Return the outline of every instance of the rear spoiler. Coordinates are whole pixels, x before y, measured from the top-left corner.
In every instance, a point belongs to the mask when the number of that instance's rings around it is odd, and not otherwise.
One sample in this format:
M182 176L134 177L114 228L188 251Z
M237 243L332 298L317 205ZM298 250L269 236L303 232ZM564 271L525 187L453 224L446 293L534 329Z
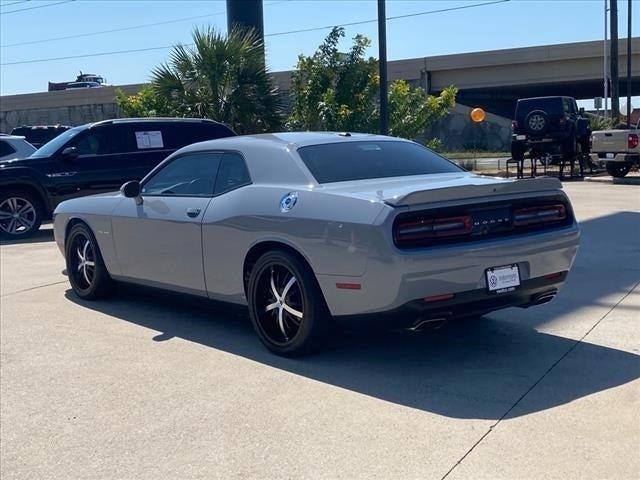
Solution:
M385 202L393 207L408 205L414 205L434 202L447 201L480 197L492 195L504 195L508 194L540 192L558 190L562 190L562 184L557 178L534 178L514 181L495 182L475 185L461 185L422 190L418 190L396 198L386 198Z

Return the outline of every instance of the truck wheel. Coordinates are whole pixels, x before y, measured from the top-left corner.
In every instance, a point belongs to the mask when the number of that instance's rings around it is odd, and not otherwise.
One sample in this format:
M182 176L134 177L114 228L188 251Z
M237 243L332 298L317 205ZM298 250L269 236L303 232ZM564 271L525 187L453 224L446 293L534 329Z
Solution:
M40 200L37 196L26 190L18 189L10 189L0 195L0 237L7 239L21 239L29 237L38 231L42 221L43 209Z
M607 162L606 167L607 172L613 177L618 178L622 178L626 176L630 171L631 165L627 163L615 162Z

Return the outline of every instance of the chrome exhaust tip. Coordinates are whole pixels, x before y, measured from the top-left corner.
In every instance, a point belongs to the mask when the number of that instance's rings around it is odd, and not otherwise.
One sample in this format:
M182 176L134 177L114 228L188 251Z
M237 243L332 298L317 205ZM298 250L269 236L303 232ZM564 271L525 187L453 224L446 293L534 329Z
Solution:
M531 305L534 306L542 305L548 303L554 299L557 294L557 291L549 291L551 292L546 292L539 295L535 298Z
M411 327L407 328L408 331L414 332L418 332L424 330L428 327L434 329L438 329L442 327L447 321L449 317L419 317L414 323Z

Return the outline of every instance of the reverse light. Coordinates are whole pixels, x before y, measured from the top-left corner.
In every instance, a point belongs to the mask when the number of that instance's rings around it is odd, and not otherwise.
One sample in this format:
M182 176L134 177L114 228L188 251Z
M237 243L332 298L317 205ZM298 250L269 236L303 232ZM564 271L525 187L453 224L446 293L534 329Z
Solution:
M522 208L514 210L513 215L513 225L516 227L537 225L546 223L563 221L567 219L566 208L563 204L556 204L554 205L546 205Z
M632 133L628 135L628 148L631 149L636 148L639 144L639 138L637 134L633 133Z

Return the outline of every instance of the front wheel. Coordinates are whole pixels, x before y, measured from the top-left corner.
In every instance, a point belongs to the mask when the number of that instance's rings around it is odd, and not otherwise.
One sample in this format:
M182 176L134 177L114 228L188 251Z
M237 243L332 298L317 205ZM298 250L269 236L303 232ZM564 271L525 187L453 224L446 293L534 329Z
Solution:
M274 250L263 255L256 263L250 275L248 289L248 299L251 322L259 338L267 348L278 355L295 356L308 353L320 347L325 339L331 319L322 294L314 275L309 266L295 255L283 250Z
M104 297L112 292L113 282L105 266L95 237L87 226L79 223L72 227L65 241L66 249L66 271L73 290L81 299L92 300Z
M618 178L622 178L626 176L629 172L631 168L631 165L627 163L615 162L606 162L606 168L607 172L613 177Z
M42 221L42 208L41 203L37 197L28 191L10 189L0 195L0 236L7 239L21 239L30 237L38 231Z

